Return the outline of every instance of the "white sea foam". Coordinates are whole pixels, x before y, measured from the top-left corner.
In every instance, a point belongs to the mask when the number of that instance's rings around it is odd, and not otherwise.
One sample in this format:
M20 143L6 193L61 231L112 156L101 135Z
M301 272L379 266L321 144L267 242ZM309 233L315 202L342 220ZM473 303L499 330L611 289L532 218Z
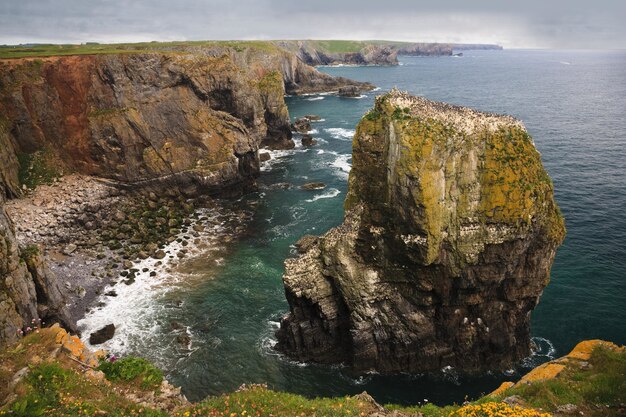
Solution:
M315 196L310 199L304 200L307 202L311 203L320 199L322 199L333 198L337 196L341 193L338 189L332 188L323 193L315 195Z
M302 148L301 141L297 140L293 142L297 145L293 149L283 150L272 150L265 148L260 151L264 152L268 152L272 158L261 163L260 170L263 172L270 171L275 165L283 163L289 157L297 153L309 152L309 148Z
M330 163L331 167L335 168L335 174L341 178L346 179L348 178L348 175L351 169L351 163L348 161L353 157L349 154L337 154L336 159Z
M531 339L532 343L532 351L531 355L523 359L521 362L522 367L527 368L534 368L540 364L551 360L555 359L556 355L556 349L551 341L547 339L540 337L534 337Z
M305 99L307 101L314 101L323 100L326 98L322 96L316 96L318 97L313 97Z
M333 138L343 140L352 140L353 137L356 132L356 131L352 129L338 128L326 128L325 131L330 134Z
M194 273L195 268L185 267L185 260L181 260L177 255L183 247L187 251L185 259L213 259L217 263L223 259L225 248L225 236L233 232L224 223L230 219L235 219L235 214L221 215L214 209L200 209L197 214L209 219L201 223L206 227L203 232L186 246L176 240L164 247L167 256L161 260L151 258L135 261L132 267L137 270L133 283L128 284L124 282L127 278L120 276L117 284L106 288L103 292L115 291L117 296L101 296L99 301L104 305L90 311L77 324L82 333L84 342L89 346L89 334L111 323L116 326L115 336L110 340L98 346L116 354L126 354L138 351L145 351L152 346L172 346L176 350L184 349L186 357L193 346L195 337L190 327L186 326L174 331L188 335L190 342L183 346L172 342L172 331L170 321L166 319L171 312L184 307L175 295L189 287L206 279L205 275ZM167 361L173 354L173 350L165 348L154 353L153 359L159 362ZM152 271L156 272L156 276L149 276ZM179 238L190 233L180 233Z

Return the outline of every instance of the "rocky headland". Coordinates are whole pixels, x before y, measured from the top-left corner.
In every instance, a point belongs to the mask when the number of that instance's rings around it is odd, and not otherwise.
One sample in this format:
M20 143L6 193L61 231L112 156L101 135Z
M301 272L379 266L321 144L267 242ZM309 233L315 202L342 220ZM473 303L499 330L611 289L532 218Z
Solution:
M303 62L309 65L316 66L324 65L329 66L349 65L360 66L387 66L398 65L398 56L452 56L454 50L473 50L477 49L488 50L501 50L502 46L483 44L463 44L411 42L377 41L301 40L292 40L288 41L275 41L277 46L293 53Z
M345 363L356 371L417 372L450 366L465 370L508 367L530 353L530 315L549 280L553 258L565 234L564 222L553 198L553 187L532 141L521 122L513 118L435 102L396 91L376 98L375 107L360 120L353 142L353 167L350 173L344 224L315 239L310 237L298 247L303 254L285 262L284 285L291 312L280 323L277 349L298 360L325 363Z

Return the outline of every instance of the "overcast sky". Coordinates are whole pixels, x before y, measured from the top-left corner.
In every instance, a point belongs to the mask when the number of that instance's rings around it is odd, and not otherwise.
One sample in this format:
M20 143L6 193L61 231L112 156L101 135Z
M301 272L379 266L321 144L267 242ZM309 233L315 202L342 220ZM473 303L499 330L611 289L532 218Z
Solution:
M437 0L429 1L407 0L118 0L0 0L0 44L14 44L36 42L77 43L89 41L110 42L221 39L382 39L412 41L471 43L497 43L510 48L626 48L626 0Z

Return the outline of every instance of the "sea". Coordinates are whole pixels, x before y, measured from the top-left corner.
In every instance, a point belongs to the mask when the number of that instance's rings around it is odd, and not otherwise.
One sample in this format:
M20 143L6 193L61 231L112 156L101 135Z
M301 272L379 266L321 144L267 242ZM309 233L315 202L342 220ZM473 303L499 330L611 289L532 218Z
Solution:
M303 148L297 135L295 150L271 152L272 160L263 163L257 190L237 199L223 200L195 214L201 226L193 235L185 258L175 256L184 239L170 243L165 261L145 260L135 264L140 272L133 285L116 284L117 297L106 297L78 323L86 335L111 322L117 326L116 336L103 346L118 355L138 355L154 361L191 401L231 391L246 383L262 383L273 389L301 394L309 397L351 395L366 391L381 403L414 404L433 403L443 405L475 398L496 388L504 380L514 380L538 364L567 353L580 340L600 338L626 345L626 51L505 50L501 51L464 51L462 57L400 57L398 67L322 67L322 72L373 83L378 88L357 98L341 98L331 93L286 97L291 119L312 113L322 118L312 124L316 147ZM537 351L510 370L468 376L452 368L418 375L354 375L345 367L297 363L273 350L279 320L288 310L282 282L283 260L297 255L293 244L305 234L321 234L342 222L348 175L351 167L351 142L359 119L373 104L374 97L396 87L427 98L513 116L522 120L531 134L554 183L555 196L566 220L567 236L554 261L551 280L532 315L532 333ZM324 190L307 191L299 188L307 182L324 182Z

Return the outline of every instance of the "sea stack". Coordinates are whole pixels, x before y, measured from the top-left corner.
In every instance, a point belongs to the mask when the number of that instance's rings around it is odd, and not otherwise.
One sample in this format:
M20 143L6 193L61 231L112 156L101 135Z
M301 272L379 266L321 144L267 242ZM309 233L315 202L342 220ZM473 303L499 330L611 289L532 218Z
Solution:
M376 99L375 107L360 120L353 142L353 167L350 174L344 223L321 236L299 257L287 260L284 283L290 310L280 324L277 349L298 360L325 363L345 363L356 371L417 372L451 366L465 371L507 367L530 353L530 315L549 280L553 258L565 235L564 221L553 197L553 185L541 162L540 155L522 123L512 117L481 112L420 98L395 90Z

